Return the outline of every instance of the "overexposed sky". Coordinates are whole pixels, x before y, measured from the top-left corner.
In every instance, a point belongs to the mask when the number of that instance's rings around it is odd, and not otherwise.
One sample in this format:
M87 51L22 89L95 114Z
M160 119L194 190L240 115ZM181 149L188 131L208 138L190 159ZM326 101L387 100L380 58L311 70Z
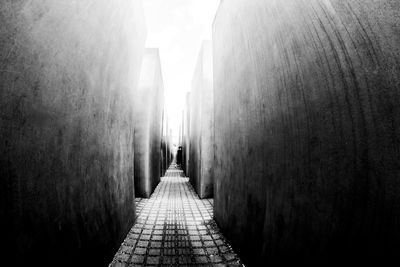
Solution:
M220 1L218 0L143 0L144 7L147 25L147 38L146 47L155 47L160 49L160 53L164 83L167 111L169 114L171 127L172 125L175 135L181 119L180 113L184 109L186 92L190 90L192 78L197 58L200 48L202 40L207 39L211 39L212 33L212 23Z

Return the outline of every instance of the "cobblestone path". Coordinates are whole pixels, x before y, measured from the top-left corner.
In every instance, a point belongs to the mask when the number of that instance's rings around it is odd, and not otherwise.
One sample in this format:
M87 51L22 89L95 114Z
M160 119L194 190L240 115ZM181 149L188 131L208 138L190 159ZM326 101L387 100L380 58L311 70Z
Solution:
M180 168L171 166L151 197L147 199L136 199L137 215L136 221L114 258L109 266L242 266L240 260L219 231L216 223L212 220L213 214L213 199L200 200Z

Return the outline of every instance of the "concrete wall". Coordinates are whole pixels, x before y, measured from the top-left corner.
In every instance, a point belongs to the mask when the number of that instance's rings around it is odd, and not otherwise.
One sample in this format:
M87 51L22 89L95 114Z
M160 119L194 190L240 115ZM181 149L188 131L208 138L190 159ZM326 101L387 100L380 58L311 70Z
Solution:
M155 48L147 48L144 55L139 85L139 89L135 98L134 112L135 132L134 148L135 174L135 187L136 197L144 197L149 198L160 180L161 157L160 153L161 149L162 127L162 116L164 101L164 92L159 50Z
M190 116L190 128L189 161L189 178L200 198L212 197L213 193L213 171L212 169L214 156L213 147L214 140L213 95L212 50L212 45L211 41L203 41L193 77L190 105L191 103Z
M0 215L2 250L2 264L9 260L12 266L23 264L35 265L68 266L106 266L133 223L134 217L133 143L132 102L139 74L145 35L144 22L139 1L121 0L112 1L104 0L57 1L51 0L32 1L22 0L1 0L0 5Z
M400 249L400 99L399 94L400 76L400 2L396 0L365 1L317 0L289 0L285 1L263 0L231 0L221 2L214 24L213 41L214 55L215 121L215 219L248 266L264 263L365 263L390 261Z
M172 162L173 158L172 149L172 144L170 132L168 122L168 114L164 108L163 117L163 123L161 147L161 163L162 161L161 168L161 176L164 176L165 173L169 167Z
M182 138L183 138L182 142L183 154L183 169L187 177L188 175L189 177L189 168L190 170L189 164L190 144L190 92L187 92L185 102L185 109L184 107L182 122L183 134Z

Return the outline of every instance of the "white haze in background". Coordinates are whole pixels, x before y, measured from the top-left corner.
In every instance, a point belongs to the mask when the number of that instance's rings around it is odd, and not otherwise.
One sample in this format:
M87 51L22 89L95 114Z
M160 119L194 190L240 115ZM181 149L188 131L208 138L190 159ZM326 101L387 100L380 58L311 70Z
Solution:
M218 0L143 0L148 33L147 38L146 47L159 47L160 53L166 100L166 108L169 115L169 119L170 127L173 131L173 135L178 136L178 129L181 122L181 113L184 107L185 103L186 92L191 90L191 83L197 58L201 45L203 39L211 39L212 33L212 23L220 1Z

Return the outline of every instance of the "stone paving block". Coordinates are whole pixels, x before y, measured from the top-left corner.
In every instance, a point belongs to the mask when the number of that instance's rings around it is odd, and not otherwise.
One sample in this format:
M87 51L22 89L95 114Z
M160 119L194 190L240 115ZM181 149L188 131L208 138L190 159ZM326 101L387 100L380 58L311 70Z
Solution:
M212 203L209 199L200 200L179 168L170 168L167 173L155 190L150 199L140 199L137 210L138 214L136 221L111 263L111 267L120 266L241 266L240 260L227 243L212 218L213 214Z
M138 264L143 264L144 260L144 256L142 255L133 254L132 256L131 263Z
M137 246L142 247L147 247L149 245L149 241L142 241L142 240L138 242L137 245Z
M137 241L137 239L128 239L128 238L124 240L123 244L124 246L128 246L132 247L135 246L135 245Z
M134 249L134 254L142 255L146 254L146 250L147 250L146 248L136 247L135 251Z
M229 254L224 254L224 258L228 261L235 260L236 258L235 254L231 253L227 253Z
M131 254L133 250L133 247L131 246L122 245L120 249L120 252L127 254Z
M154 235L152 236L152 240L159 241L161 241L162 240L162 236Z
M191 257L189 257L185 256L187 257L182 257L178 258L178 264L181 265L192 263L192 261Z
M130 256L129 254L124 254L126 253L119 252L117 256L115 258L116 261L119 262L126 262L128 261Z
M164 249L163 251L163 255L175 255L176 254L175 249Z
M151 248L149 251L149 255L153 255L151 256L157 255L161 255L161 249L155 249Z
M208 254L218 254L219 250L218 252L218 248L214 247L211 247L206 249Z
M161 230L155 230L153 234L156 235L163 235L163 231Z
M200 241L200 236L196 235L191 235L190 238L190 240L195 241Z
M209 262L208 258L205 256L196 256L196 263L201 263L199 264L207 263Z
M203 246L201 242L199 241L195 241L191 242L192 246L195 247L202 247Z
M140 234L142 230L141 228L133 228L133 233L135 233Z
M175 264L176 260L175 262L175 257L164 257L163 259L163 263L166 264Z
M160 260L160 256L151 256L147 257L146 263L148 264L155 265L159 264Z
M210 255L211 262L214 263L220 263L224 261L222 257L218 255Z
M151 232L153 231L146 229L142 231L142 234L147 235L151 235Z
M206 253L204 249L202 248L193 248L193 254L198 255L205 255Z
M219 246L224 244L224 241L220 239L216 240L215 241L216 245Z

